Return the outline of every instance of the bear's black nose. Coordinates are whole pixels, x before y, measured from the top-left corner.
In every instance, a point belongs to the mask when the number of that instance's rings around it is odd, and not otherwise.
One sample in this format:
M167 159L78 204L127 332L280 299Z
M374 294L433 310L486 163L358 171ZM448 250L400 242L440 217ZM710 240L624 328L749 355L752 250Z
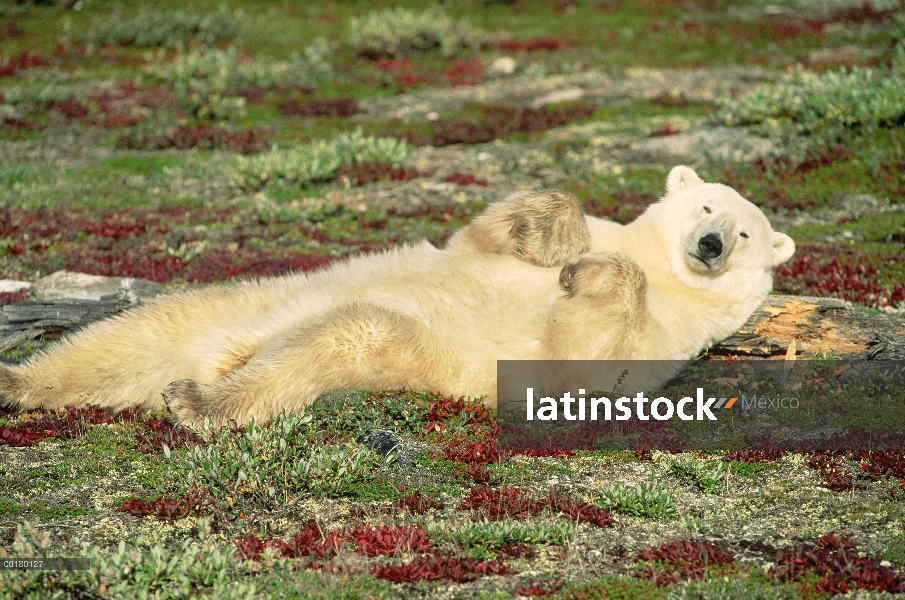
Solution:
M698 246L702 259L707 260L721 256L723 245L718 235L710 232L699 240Z

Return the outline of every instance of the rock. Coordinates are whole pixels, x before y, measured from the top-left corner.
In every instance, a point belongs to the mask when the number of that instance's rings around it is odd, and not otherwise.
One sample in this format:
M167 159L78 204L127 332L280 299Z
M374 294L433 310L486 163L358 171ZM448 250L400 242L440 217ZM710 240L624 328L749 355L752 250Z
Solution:
M0 119L17 119L21 118L21 114L15 105L9 104L0 104Z
M680 161L696 163L708 161L752 161L770 156L776 152L770 140L749 134L745 128L717 127L684 132L667 136L648 138L641 142L638 149L642 154L664 156Z
M567 90L580 89L584 91L583 100L603 105L638 100L673 99L694 103L713 103L726 94L743 92L765 82L777 79L780 74L757 68L732 67L717 69L627 69L621 74L606 70L591 70L536 79L526 75L496 79L474 86L424 90L399 96L366 98L360 101L361 113L354 118L363 120L399 118L408 121L424 121L428 112L455 112L470 104L480 103L524 105Z
M773 213L766 215L775 231L783 231L796 227L816 225L836 225L847 220L856 220L869 215L879 215L889 212L900 212L905 211L905 205L891 203L885 199L881 199L868 195L846 195L833 200L829 206L790 213ZM845 237L852 236L851 232L842 230L838 235ZM900 234L892 233L890 239L898 239L891 237ZM835 242L835 239L827 239L826 242Z
M836 63L860 61L877 57L883 55L887 50L886 46L866 46L845 45L841 46L828 48L820 48L809 51L809 62L831 62Z
M493 61L488 70L491 74L506 75L510 75L515 72L517 65L516 61L510 57L502 57Z
M64 299L100 301L104 297L125 293L125 299L132 303L138 302L142 299L152 298L163 294L163 287L157 283L142 279L107 277L67 271L59 271L38 280L33 286L37 300L45 302Z
M863 0L812 0L807 2L790 2L778 1L774 4L752 3L747 3L736 6L732 6L727 9L727 14L744 21L757 21L780 18L786 21L811 21L832 20L835 14L848 9L861 9L864 4Z
M0 281L0 293L17 293L28 292L32 289L33 285L29 282L4 279Z
M537 108L549 104L573 101L583 98L586 94L585 90L579 87L572 87L566 89L558 90L544 95L534 100L530 103L532 107Z
M388 464L394 464L398 466L411 466L413 463L413 458L406 453L404 439L395 431L380 429L372 429L361 434L356 438L356 442L369 448L384 458Z

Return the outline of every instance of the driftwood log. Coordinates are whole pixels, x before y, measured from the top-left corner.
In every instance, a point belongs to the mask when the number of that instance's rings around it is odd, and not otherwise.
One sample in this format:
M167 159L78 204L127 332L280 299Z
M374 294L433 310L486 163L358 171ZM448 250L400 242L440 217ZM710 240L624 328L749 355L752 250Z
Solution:
M896 360L905 359L905 319L887 314L856 310L843 301L836 299L777 295L770 297L738 332L711 349L712 354L757 358L785 357L794 354L801 359L823 352L852 359ZM32 345L41 340L48 341L57 339L88 324L122 312L135 305L134 298L123 291L94 300L63 299L43 301L25 301L0 307L0 353Z
M0 353L33 345L41 340L48 341L57 340L67 333L81 328L91 323L120 313L134 305L125 291L102 297L98 300L60 299L41 301L24 301L0 307Z
M839 299L802 296L788 296L778 295L769 297L762 307L755 312L738 332L711 349L713 354L760 358L795 356L805 358L821 353L852 359L873 360L905 360L905 319L885 313L854 309L847 303Z

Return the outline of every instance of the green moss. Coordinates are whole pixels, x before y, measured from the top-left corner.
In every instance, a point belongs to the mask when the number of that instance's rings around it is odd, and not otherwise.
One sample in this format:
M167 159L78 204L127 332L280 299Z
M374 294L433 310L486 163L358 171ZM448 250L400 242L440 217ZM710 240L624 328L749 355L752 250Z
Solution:
M109 472L109 466L94 460L89 461L73 458L66 458L55 463L39 467L25 469L23 474L28 483L29 488L34 491L50 491L66 486L87 482L97 475Z
M729 461L727 463L732 474L743 477L776 469L775 464L764 462L751 462Z
M886 560L896 565L905 566L905 537L901 535L887 543L885 548L879 553L879 558Z
M731 598L739 600L783 600L800 597L801 592L799 587L794 583L783 583L775 581L756 573L746 573L741 577L720 577L705 581L695 581L685 582L671 586L671 596L691 600L721 600L727 598Z
M374 502L397 500L403 496L411 492L387 480L383 479L377 481L365 483L354 490L353 496L358 499Z
M39 520L44 521L60 520L75 516L91 514L96 514L97 510L76 506L69 507L49 505L43 502L33 504L25 508L25 511L29 512L33 517Z
M156 455L144 455L134 470L129 473L128 478L143 488L154 491L163 492L172 486L172 482L169 474L171 471L171 465L161 457ZM186 451L174 451L174 454L184 453Z
M0 516L10 515L14 515L19 513L25 510L20 505L8 499L0 498Z
M85 174L103 177L121 175L136 175L164 177L163 171L168 167L181 166L185 165L185 160L179 156L160 154L156 155L126 156L115 156L101 160L90 170Z
M291 599L320 598L327 600L356 600L368 598L379 599L399 598L390 583L369 575L329 574L314 570L295 570L288 564L270 570L256 578L255 583L261 597L275 597Z
M447 460L439 454L431 452L421 452L415 459L416 463L436 474L447 475L447 482L453 484L463 483L465 481L461 475L469 468L463 463Z
M654 600L665 599L669 593L667 588L658 588L652 581L615 576L610 576L605 578L580 584L568 586L552 597L567 600Z

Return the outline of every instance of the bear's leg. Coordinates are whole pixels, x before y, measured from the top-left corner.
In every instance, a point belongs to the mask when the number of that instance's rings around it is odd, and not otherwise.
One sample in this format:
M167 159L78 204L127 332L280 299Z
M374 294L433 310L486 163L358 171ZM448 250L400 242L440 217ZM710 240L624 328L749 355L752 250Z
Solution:
M568 193L555 191L515 193L502 201L493 204L450 240L448 248L455 252L510 254L533 265L543 267L562 266L575 260L590 249L590 236L583 211L576 198Z
M166 404L179 422L198 425L207 417L220 426L232 420L242 425L253 418L259 423L282 411L292 412L310 404L322 393L342 388L391 389L406 387L417 389L436 389L456 373L455 359L442 350L420 321L393 311L371 305L356 304L337 309L311 325L289 332L277 343L261 349L248 363L221 380L211 384L200 384L192 380L175 381L163 393Z
M562 269L559 281L566 294L552 305L547 328L543 341L546 356L553 360L602 359L634 359L635 347L642 336L647 319L646 295L647 285L644 273L632 259L622 253L604 252L585 255Z

